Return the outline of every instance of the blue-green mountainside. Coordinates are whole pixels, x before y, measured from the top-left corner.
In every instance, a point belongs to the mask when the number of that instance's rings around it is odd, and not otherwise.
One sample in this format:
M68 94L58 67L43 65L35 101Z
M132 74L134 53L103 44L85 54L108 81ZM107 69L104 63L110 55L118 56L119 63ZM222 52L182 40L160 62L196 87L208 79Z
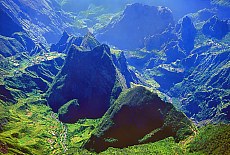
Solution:
M167 1L127 0L121 1L97 0L1 0L0 5L0 147L0 154L39 155L80 154L117 154L156 154L165 155L169 154L190 155L202 154L225 155L230 154L230 22L230 2L226 0L190 0Z

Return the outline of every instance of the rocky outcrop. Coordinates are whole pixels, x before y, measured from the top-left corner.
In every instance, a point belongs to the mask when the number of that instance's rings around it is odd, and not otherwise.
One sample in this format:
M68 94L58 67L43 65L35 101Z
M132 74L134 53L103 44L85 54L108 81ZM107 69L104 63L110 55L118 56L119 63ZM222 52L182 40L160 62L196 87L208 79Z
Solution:
M157 34L152 36L145 39L145 46L147 50L158 50L162 49L162 47L166 45L170 42L174 40L177 40L177 38L176 34L172 32L172 27L169 27L169 28L160 34Z
M221 20L219 19L215 16L214 16L208 20L203 26L202 31L206 36L213 37L217 39L221 39L230 31L229 28L228 21Z
M164 50L167 58L167 62L172 62L178 59L181 59L185 57L185 53L187 55L193 50L194 46L194 42L196 35L197 30L196 29L191 20L187 15L186 17L182 18L180 22L175 26L177 27L173 27L173 25L169 25L169 27L162 33L154 35L145 39L145 48L148 50Z
M169 43L164 47L164 49L167 60L166 62L169 63L173 62L177 60L181 60L181 59L185 58L186 54L181 50L178 44L178 42L174 41L173 41Z
M172 13L168 8L164 7L159 7L149 6L137 3L130 5L128 5L122 15L117 20L113 21L97 35L97 39L100 41L104 41L116 46L121 49L134 49L138 48L143 47L144 43L144 38L147 37L163 32L169 25L173 23L173 20Z
M138 83L139 79L138 79L133 71L128 69L127 59L126 58L124 54L124 52L120 52L118 56L117 57L114 55L112 55L113 61L116 66L124 77L126 81L127 86L130 87L130 83L132 82L134 83Z
M83 39L80 45L81 46L88 50L92 50L96 47L100 45L100 43L96 39L92 33L88 32L83 38Z
M66 107L66 103L72 100L78 100L77 104L67 104L68 108L64 108L67 109L66 113L60 115L60 120L64 122L74 123L81 118L98 118L104 115L104 114L108 109L109 107L118 96L122 90L122 89L126 87L124 78L117 70L112 60L112 59L109 47L106 45L102 45L98 46L92 50L87 51L82 47L78 47L73 45L69 51L63 67L55 79L51 87L48 92L48 103L55 112L59 112L57 111L61 108L62 110L64 105Z
M178 34L179 44L180 48L182 48L188 55L194 47L194 42L196 35L197 31L193 24L191 20L188 16L187 16L182 19L182 23L176 26L176 32L178 29Z
M71 46L73 44L77 46L81 46L88 50L91 50L97 46L101 45L100 44L95 38L94 35L89 32L83 37L77 37L69 35L68 33L64 32L61 38L57 44L52 44L51 47L50 51L54 51L62 53L67 53Z
M66 53L68 50L68 46L69 48L68 44L70 39L70 37L67 32L63 32L62 37L60 39L58 43L54 44L51 45L50 51L54 51L62 53Z
M112 107L107 111L98 127L88 141L84 146L86 149L91 150L98 152L105 150L109 147L123 148L133 145L157 141L173 135L178 141L193 133L192 129L193 129L192 123L188 119L183 113L176 111L172 104L163 102L158 96L145 88L141 86L139 86L128 90L122 93Z

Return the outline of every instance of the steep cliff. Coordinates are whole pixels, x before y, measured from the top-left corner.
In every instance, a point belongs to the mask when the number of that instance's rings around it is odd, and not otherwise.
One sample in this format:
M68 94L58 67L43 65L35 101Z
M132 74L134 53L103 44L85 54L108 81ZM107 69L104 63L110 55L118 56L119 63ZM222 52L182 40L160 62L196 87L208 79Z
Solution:
M71 107L67 108L67 110L65 114L60 115L60 119L65 122L75 122L81 118L97 118L103 116L103 115L122 90L122 89L126 87L125 81L122 75L118 71L115 66L112 60L110 50L107 45L102 45L98 46L91 51L87 51L76 46L74 44L69 51L63 67L55 79L50 90L48 92L48 102L49 104L55 112L68 102L75 99L78 100L78 106Z
M102 42L103 41L104 41L116 46L121 49L133 49L143 47L144 43L144 38L164 31L169 25L170 24L174 23L171 11L168 8L164 7L159 7L149 6L137 3L130 5L128 5L121 16L117 20L113 21L105 28L101 30L102 33L97 35L97 39Z

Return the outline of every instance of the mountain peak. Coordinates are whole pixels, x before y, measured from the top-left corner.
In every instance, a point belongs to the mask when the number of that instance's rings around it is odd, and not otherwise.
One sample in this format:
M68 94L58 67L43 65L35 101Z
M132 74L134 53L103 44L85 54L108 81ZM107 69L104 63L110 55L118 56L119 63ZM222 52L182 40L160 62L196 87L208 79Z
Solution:
M108 46L104 44L96 47L92 50L86 50L80 46L72 45L67 55L65 63L60 72L57 76L49 92L48 102L55 112L69 101L74 99L78 99L79 107L76 109L68 109L67 113L60 116L60 119L65 122L72 122L72 123L81 118L97 118L102 116L106 111L112 103L110 102L112 98L118 96L121 90L123 89L118 76L116 68L112 60L110 50Z
M84 147L90 150L93 150L97 152L101 152L109 147L123 148L131 145L135 145L140 144L157 141L163 139L167 137L172 136L179 140L180 140L193 133L192 129L195 128L194 127L187 117L182 113L176 110L170 103L166 103L161 100L158 95L141 86L138 86L127 90L122 93L115 102L106 113L102 119L98 127L90 138L85 144ZM187 128L191 128L185 132L183 130Z

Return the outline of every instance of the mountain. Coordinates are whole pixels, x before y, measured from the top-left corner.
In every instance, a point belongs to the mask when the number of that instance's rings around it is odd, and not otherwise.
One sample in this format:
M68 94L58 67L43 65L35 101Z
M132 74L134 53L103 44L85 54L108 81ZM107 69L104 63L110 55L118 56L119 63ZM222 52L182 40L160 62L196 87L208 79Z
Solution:
M63 32L63 33L60 40L56 44L52 44L51 47L50 51L54 51L62 53L67 53L73 43L74 44L77 46L82 46L86 49L91 50L97 46L101 45L100 44L95 38L94 35L89 32L83 37L77 37L73 35L69 35L67 32Z
M173 138L171 137L154 143L150 143L146 144L130 146L126 148L121 149L117 148L113 148L111 147L105 151L99 154L105 155L106 154L133 154L133 151L134 152L138 154L177 154L181 155L202 154L222 154L226 155L230 153L228 148L229 146L228 140L230 135L225 133L229 133L229 125L225 124L221 124L223 125L210 125L200 128L198 133L194 136L192 136L186 140L179 144L175 143Z
M109 147L122 148L129 146L157 141L166 138L170 136L174 137L178 141L183 139L187 136L192 134L195 129L192 124L189 120L183 113L176 111L172 104L163 102L157 95L151 92L145 88L140 86L137 86L121 93L121 94L115 102L106 113L103 117L101 122L92 135L88 141L84 146L85 148L99 152L105 150Z
M36 0L32 1L16 0L17 1L11 0L4 0L0 2L0 6L1 12L5 13L0 15L2 16L6 14L10 17L8 18L2 18L5 20L5 19L9 20L13 20L15 24L11 25L12 29L19 29L16 27L19 27L27 32L31 38L33 38L37 42L41 42L45 43L47 41L48 43L52 43L57 41L57 40L61 35L64 30L71 32L75 32L71 24L73 22L73 18L69 15L62 11L59 4L54 0L44 0L40 1ZM4 22L2 26L0 27L7 27L7 23L8 22ZM8 31L3 31L6 32Z
M190 74L179 83L170 89L170 95L180 98L182 107L186 112L187 116L192 117L199 121L204 120L211 119L214 121L229 120L229 103L229 88L230 84L229 77L230 73L229 66L230 54L228 49L220 51L214 44L211 49L207 50L200 50L206 53L196 53L192 54L189 58L187 58L182 62L185 66L189 65L189 69L190 68L194 67Z
M229 25L227 20L223 21L223 20L218 19L218 17L214 16L208 20L203 26L202 30L205 35L218 39L222 39L223 37L227 35L227 34L230 30Z
M47 83L50 84L52 83L56 75L57 75L61 68L64 63L64 58L62 57L58 57L50 60L46 60L38 64L33 64L35 65L30 66L25 69L28 74L36 76L40 78Z
M7 12L5 12L3 8L0 8L0 20L3 21L5 21L1 24L0 29L0 41L1 47L0 54L5 57L16 56L14 55L19 54L25 52L31 55L35 54L43 50L47 51L46 50L43 45L39 43L35 43L34 40L32 40L28 34L19 23L12 18Z
M125 0L121 2L114 2L107 0L43 0L39 1L21 0L1 0L0 5L0 149L0 154L164 154L177 154L181 155L202 154L229 154L229 140L230 70L229 64L230 56L229 9L227 0L215 1L190 0L166 1L157 0L153 1Z
M100 41L105 41L121 49L133 49L138 48L143 46L143 42L145 37L159 33L165 30L169 25L174 23L172 14L170 10L168 8L164 7L157 7L145 5L137 3L130 5L128 5L120 17L114 21L111 22L108 26L101 30L102 33L97 34L97 39Z
M20 25L20 24L17 23L1 8L0 11L0 20L5 22L2 25L1 23L0 30L0 34L4 36L10 37L14 32L18 32L23 31L23 29Z
M15 53L21 53L25 51L25 50L22 44L14 38L7 37L1 36L0 37L0 42L2 50L1 48L0 53L0 54L5 57L7 57L12 56L17 54Z
M229 84L229 69L228 65L229 59L229 34L228 21L219 19L217 16L213 16L213 10L204 9L196 13L187 15L180 20L175 26L167 29L162 33L150 37L146 39L146 49L153 52L144 52L135 54L136 53L126 54L132 56L127 58L128 63L138 69L147 81L151 81L150 85L156 82L159 84L159 89L171 97L170 101L174 101L174 105L177 106L189 116L199 122L210 120L214 122L229 121ZM138 59L138 62L134 62Z
M20 53L25 53L31 56L39 53L42 52L46 53L48 51L44 45L40 43L38 44L37 44L30 38L26 32L14 32L10 37L2 36L0 34L0 39L1 47L0 54L5 57L16 56L22 54Z
M127 88L126 81L122 75L113 63L111 54L110 50L108 46L102 44L89 51L81 47L73 45L68 52L67 57L63 66L61 70L56 77L51 87L48 92L48 103L56 113L59 109L63 109L64 105L67 109L66 113L60 115L60 119L65 122L76 122L78 119L87 117L88 118L97 118L102 116L117 97L123 89Z
M0 85L0 92L1 92L0 96L0 100L2 100L4 102L10 102L15 103L15 101L14 97L8 89L7 90L5 85Z
M113 54L112 57L114 64L119 70L124 77L126 81L126 85L130 88L131 87L131 83L139 83L140 81L135 73L130 69L129 69L128 65L127 60L123 51L122 51L117 54Z

